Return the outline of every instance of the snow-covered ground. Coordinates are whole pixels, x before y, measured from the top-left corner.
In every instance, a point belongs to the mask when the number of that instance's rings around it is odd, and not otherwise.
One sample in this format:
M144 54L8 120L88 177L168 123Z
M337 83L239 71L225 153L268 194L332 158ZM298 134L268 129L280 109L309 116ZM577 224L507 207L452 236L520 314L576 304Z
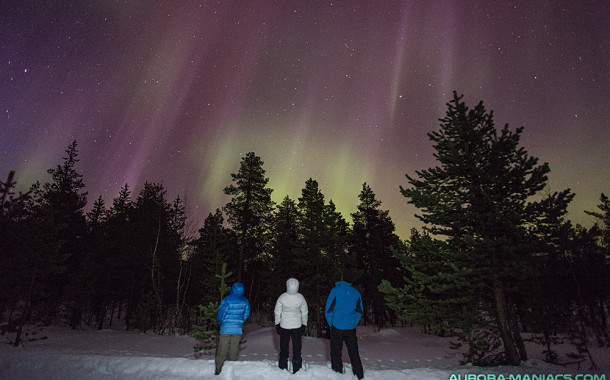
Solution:
M220 375L214 376L213 352L193 353L194 338L187 336L164 336L119 330L72 330L60 327L47 327L38 332L32 327L27 338L34 338L18 349L8 344L9 335L0 337L0 379L264 379L315 379L344 380L353 378L347 355L344 351L345 373L339 374L330 370L329 340L304 337L303 346L304 368L294 375L277 367L279 339L273 328L263 328L249 325L245 334L238 362L226 362ZM459 365L460 353L448 347L448 339L422 334L419 328L388 328L377 332L374 328L358 327L360 352L365 371L365 379L410 379L433 380L464 379L476 373L478 379L491 379L490 374L509 376L521 374L521 379L528 379L525 375L572 374L589 374L588 379L610 378L610 348L594 348L593 353L599 369L591 371L589 363L581 363L580 370L575 364L567 366L553 366L541 361L541 347L528 344L529 360L518 367L479 368ZM563 347L564 354L571 348ZM569 361L562 353L562 360Z

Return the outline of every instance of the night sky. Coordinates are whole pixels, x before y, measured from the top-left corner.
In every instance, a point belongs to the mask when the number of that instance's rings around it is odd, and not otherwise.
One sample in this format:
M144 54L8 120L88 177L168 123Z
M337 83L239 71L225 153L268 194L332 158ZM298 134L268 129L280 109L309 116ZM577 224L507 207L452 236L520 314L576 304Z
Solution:
M318 181L327 202L331 198L350 223L364 181L368 183L392 218L401 237L407 238L411 227L420 226L413 216L416 211L399 192L399 185L407 186L405 174L437 165L427 133L437 129L455 89L472 108L480 100L493 111L498 129L508 122L512 130L524 125L522 146L551 167L549 191L559 191L569 187L576 193L568 218L589 227L594 220L582 210L595 210L601 193L610 193L610 1L309 1L223 1L135 0L57 1L3 0L0 4L0 177L5 180L9 170L15 170L19 190L51 179L46 170L60 164L70 141L77 140L80 160L76 169L83 174L90 205L101 195L109 206L123 184L128 183L134 200L145 181L164 184L170 200L186 197L189 219L199 229L208 213L230 200L222 193L246 152L252 151L262 158L276 203L287 195L296 200L309 177Z

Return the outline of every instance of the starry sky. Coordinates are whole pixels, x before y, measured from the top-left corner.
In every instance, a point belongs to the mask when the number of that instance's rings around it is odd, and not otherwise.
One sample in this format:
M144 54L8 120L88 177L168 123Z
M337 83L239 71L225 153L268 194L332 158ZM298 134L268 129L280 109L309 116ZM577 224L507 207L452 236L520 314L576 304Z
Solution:
M437 129L455 89L472 108L480 100L495 113L496 126L525 127L521 143L530 154L551 165L549 191L559 191L569 187L576 193L568 218L589 227L593 221L583 210L595 210L602 192L610 194L610 1L488 1L284 0L268 1L120 0L63 1L3 0L0 4L0 172L3 182L11 169L15 171L19 189L26 189L37 180L50 181L46 170L60 164L70 141L77 140L80 160L76 169L83 175L90 204L101 195L108 206L126 182L136 196L145 181L164 184L170 200L185 197L190 221L199 229L208 213L228 202L223 192L245 153L252 151L262 158L276 203L287 195L296 200L309 177L317 180L327 201L331 199L349 222L364 182L368 183L392 218L401 237L408 238L410 228L420 226L413 216L416 211L399 192L399 185L407 186L405 175L437 165L427 133Z

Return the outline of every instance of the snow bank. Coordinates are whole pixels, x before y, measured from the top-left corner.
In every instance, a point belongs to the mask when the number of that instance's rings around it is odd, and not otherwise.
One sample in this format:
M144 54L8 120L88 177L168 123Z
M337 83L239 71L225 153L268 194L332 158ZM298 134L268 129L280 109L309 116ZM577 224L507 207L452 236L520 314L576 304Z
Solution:
M339 374L331 371L328 340L305 337L303 343L304 368L294 375L277 367L279 339L271 328L254 328L250 325L245 334L238 362L227 362L219 376L214 376L213 352L194 353L192 348L196 340L188 336L164 336L116 330L90 331L51 327L39 332L37 336L47 338L33 341L17 348L8 345L5 340L0 346L0 379L235 379L319 379L338 380L353 379L347 355L344 351L345 373ZM595 351L597 363L602 369L592 372L585 367L579 369L553 366L539 360L540 353L530 349L532 359L518 367L500 367L488 369L459 366L460 353L448 348L447 339L422 334L417 328L386 329L376 333L374 329L360 327L358 331L361 356L365 370L365 379L391 380L396 379L448 380L453 375L480 374L545 374L577 373L607 374L610 349L600 348Z

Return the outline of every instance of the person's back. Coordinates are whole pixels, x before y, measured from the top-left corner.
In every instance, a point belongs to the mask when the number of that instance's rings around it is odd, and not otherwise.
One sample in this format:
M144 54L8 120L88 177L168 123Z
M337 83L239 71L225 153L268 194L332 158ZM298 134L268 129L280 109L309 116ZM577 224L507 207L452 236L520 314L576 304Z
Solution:
M289 343L292 339L293 357L293 373L298 372L302 365L301 348L301 338L303 331L303 326L307 326L308 314L308 310L307 303L303 295L298 292L299 286L298 280L294 278L289 278L286 283L286 287L287 291L278 297L274 310L275 322L276 328L280 336L280 352L278 365L280 369L288 369Z
M352 287L351 284L344 281L340 281L335 284L336 286L332 289L327 302L325 315L329 326L334 326L339 329L344 330L350 330L355 328L358 324L361 318L362 314L361 296L358 290Z
M299 328L300 327L307 324L308 314L307 304L302 294L298 292L299 285L298 280L292 278L287 281L287 290L285 293L281 294L276 303L275 312L275 318L276 324L279 323L282 328L289 329Z
M235 283L231 288L230 293L222 302L219 308L217 316L220 329L220 334L239 335L243 334L242 325L248 317L250 313L250 305L248 301L244 296L244 288L242 283Z
M356 332L356 328L362 316L363 312L362 300L359 291L351 286L353 279L351 272L346 270L343 275L341 281L337 282L331 291L327 300L325 310L325 316L330 328L331 369L339 373L343 373L343 367L341 355L343 343L345 343L352 366L352 372L361 380L364 375L362 364L360 359Z
M231 287L230 294L223 299L219 307L217 314L217 321L220 328L220 335L217 342L215 363L216 367L215 375L219 375L226 360L238 361L239 343L243 332L242 325L250 315L250 305L248 301L244 296L244 285L238 282Z

